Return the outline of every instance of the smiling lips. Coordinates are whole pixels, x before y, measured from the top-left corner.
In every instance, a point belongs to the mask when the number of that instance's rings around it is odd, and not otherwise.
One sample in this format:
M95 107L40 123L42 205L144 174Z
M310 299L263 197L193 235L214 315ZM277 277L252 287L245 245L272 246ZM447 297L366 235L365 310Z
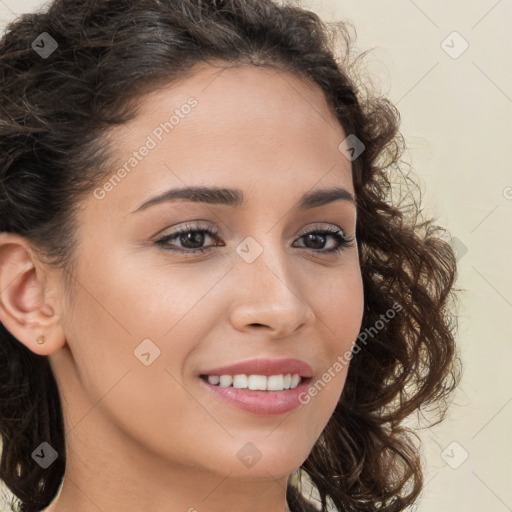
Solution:
M306 391L309 382L312 376L312 368L305 362L295 359L255 359L228 366L215 368L200 374L201 383L208 391L229 404L245 411L260 415L272 415L285 413L300 405L299 396Z

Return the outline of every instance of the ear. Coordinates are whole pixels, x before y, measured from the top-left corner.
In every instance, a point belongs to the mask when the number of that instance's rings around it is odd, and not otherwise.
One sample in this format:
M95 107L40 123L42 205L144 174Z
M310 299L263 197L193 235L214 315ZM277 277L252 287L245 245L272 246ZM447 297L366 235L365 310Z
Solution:
M20 342L33 352L39 355L48 355L62 348L67 342L61 325L58 307L58 289L57 274L50 271L49 267L41 262L27 240L21 236L13 233L1 232L0 237L0 320L8 331ZM43 334L46 343L39 344L37 338Z

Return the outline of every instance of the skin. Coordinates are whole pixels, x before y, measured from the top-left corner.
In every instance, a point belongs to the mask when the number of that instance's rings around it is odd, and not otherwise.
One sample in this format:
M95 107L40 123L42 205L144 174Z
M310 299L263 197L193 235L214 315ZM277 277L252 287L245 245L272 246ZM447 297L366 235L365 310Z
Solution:
M38 354L48 356L63 401L67 449L66 472L62 491L46 511L104 512L141 511L278 512L289 510L285 494L288 477L304 462L332 414L345 384L347 365L310 401L288 413L267 417L245 412L222 402L202 389L197 375L203 370L259 357L295 357L312 365L314 383L343 354L353 346L360 329L363 312L363 290L356 243L334 256L317 252L336 246L336 239L329 235L315 246L303 233L330 227L342 229L347 237L355 234L356 209L353 203L338 200L300 213L295 207L303 193L322 188L342 187L354 194L350 163L337 148L347 136L328 107L317 85L281 70L245 66L222 70L203 65L192 77L141 98L139 116L128 124L112 129L112 141L120 167L159 125L193 95L199 103L148 155L101 200L91 194L83 200L79 218L79 255L71 301L64 295L64 272L47 267L26 240L11 233L0 234L0 319L19 341ZM167 190L188 185L222 186L241 189L247 201L239 207L182 201L162 203L131 214L144 201ZM184 226L186 222L219 229L217 237L204 236L203 247L212 246L210 253L188 256L166 250L153 241ZM134 355L134 349L147 337L160 349L160 355L147 367ZM264 250L250 265L236 252L236 247L250 235ZM249 441L263 454L257 463L247 468L236 454ZM183 237L168 244L183 249ZM38 345L36 337L44 333L47 343Z

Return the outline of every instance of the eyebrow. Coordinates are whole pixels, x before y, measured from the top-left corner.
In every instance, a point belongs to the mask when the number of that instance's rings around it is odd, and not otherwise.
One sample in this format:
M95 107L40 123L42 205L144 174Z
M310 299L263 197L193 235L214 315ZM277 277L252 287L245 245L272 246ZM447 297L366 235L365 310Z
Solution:
M135 213L160 203L178 200L186 200L194 202L223 205L234 207L240 207L244 202L244 195L242 191L237 189L198 186L184 188L172 189L151 198L142 204L135 210L130 213ZM338 187L328 189L321 189L306 193L298 200L298 209L303 210L324 205L339 200L346 201L356 205L354 197L348 190Z

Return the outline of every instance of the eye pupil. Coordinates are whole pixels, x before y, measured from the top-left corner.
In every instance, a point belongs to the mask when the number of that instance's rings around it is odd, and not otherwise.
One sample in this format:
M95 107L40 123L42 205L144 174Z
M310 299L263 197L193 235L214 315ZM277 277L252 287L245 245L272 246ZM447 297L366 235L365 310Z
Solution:
M181 236L181 241L185 246L189 243L187 242L192 242L192 244L196 244L198 248L199 247L204 244L204 233L200 231L188 231L190 232L183 233ZM190 248L197 248L195 247L187 247Z
M326 235L315 233L311 233L307 235L307 239L311 240L312 239L313 241L314 249L321 249L325 243L325 237Z

